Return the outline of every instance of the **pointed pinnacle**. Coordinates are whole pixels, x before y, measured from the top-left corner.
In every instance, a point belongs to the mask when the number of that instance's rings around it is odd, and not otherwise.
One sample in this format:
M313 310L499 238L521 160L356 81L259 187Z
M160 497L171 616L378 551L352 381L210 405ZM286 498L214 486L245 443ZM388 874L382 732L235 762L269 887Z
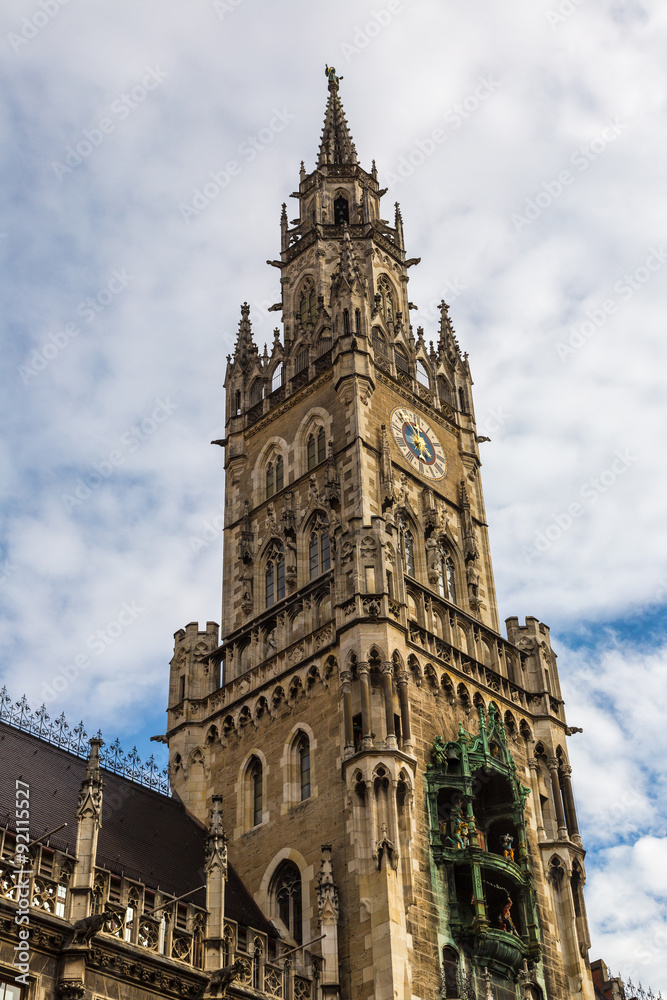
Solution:
M327 164L357 164L357 158L356 151L338 93L338 83L340 78L336 76L334 68L327 66L326 72L329 79L329 96L326 107L324 123L318 158L318 166L323 166Z

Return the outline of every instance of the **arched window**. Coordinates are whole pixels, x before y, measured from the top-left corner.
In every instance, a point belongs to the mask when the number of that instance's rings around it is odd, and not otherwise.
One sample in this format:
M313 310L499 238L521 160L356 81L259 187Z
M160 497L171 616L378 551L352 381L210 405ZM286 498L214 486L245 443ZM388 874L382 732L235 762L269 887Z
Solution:
M341 225L344 223L349 223L349 207L347 199L341 194L334 200L334 225Z
M268 499L283 488L284 482L284 468L282 456L277 456L275 462L270 462L267 467L266 474L266 498Z
M395 310L394 305L394 295L390 281L385 275L381 275L378 280L378 292L380 296L380 305L382 314L386 322L393 322Z
M241 391L236 389L234 396L234 414L238 416L241 412Z
M284 551L282 545L275 544L272 550L266 567L265 580L265 593L266 599L265 606L268 607L285 597L285 570Z
M299 303L299 317L302 327L308 323L315 324L317 312L317 301L315 289L312 284L308 284L302 292Z
M263 812L263 774L262 763L257 757L253 757L250 761L247 770L247 784L248 826L250 828L261 824Z
M327 518L319 516L313 527L309 543L309 571L311 580L330 569L331 564L330 541L328 531L329 523Z
M397 370L409 375L410 371L408 359L403 349L397 346L394 350L394 357Z
M372 332L372 342L374 351L379 352L382 356L387 357L388 355L388 351L386 342L383 332L377 327L373 327Z
M459 405L462 412L467 413L468 411L467 400L465 391L463 387L459 387L458 389Z
M416 367L416 376L418 382L427 388L430 388L430 381L428 371L423 361L419 360L418 359Z
M449 998L460 997L459 964L458 955L453 948L447 946L443 948L443 975L444 997Z
M230 925L225 927L223 940L222 943L222 962L224 968L231 965L234 952L234 946L233 931Z
M309 435L307 442L307 469L310 471L326 459L326 438L324 430L321 426L316 434Z
M283 385L284 377L284 367L282 362L276 367L273 373L271 385L271 392L275 391Z
M438 394L441 401L446 403L451 406L454 405L452 390L450 384L444 376L438 376L437 383Z
M349 310L344 308L343 313L343 330L344 336L350 336L350 323Z
M438 586L440 594L452 603L456 603L455 572L454 562L443 545L440 549L439 566L439 577Z
M274 877L272 894L276 913L291 936L298 944L302 944L302 896L301 875L296 865L290 861L285 861L279 867Z
M415 577L414 549L414 541L413 536L410 530L406 530L403 535L404 551L404 567L406 574Z
M298 771L299 801L304 801L310 797L310 745L309 740L306 734L302 733L299 737L296 744L296 754Z
M253 947L252 970L252 984L255 990L260 990L262 987L262 964L263 946L260 938L255 938Z
M250 406L254 405L263 399L264 391L264 385L261 379L256 379L251 387L250 400Z

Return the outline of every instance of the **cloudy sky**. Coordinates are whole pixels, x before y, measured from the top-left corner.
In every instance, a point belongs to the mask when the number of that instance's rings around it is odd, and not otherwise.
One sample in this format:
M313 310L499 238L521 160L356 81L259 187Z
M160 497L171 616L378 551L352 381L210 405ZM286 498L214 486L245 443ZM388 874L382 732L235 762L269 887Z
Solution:
M223 434L223 375L243 300L249 301L257 339L271 341L279 274L264 263L278 253L280 205L296 187L300 160L313 168L326 99L325 61L343 75L341 94L363 166L375 158L381 179L402 206L409 255L422 256L409 288L427 339L436 335L436 304L445 296L462 346L471 356L479 430L493 440L483 446L484 480L501 616L534 614L553 628L571 724L585 728L569 744L588 856L588 905L595 957L657 989L667 986L666 675L664 494L667 485L663 462L667 225L664 194L667 7L658 0L340 1L332 3L256 0L5 0L2 13L2 186L6 196L0 226L5 327L0 578L3 678L13 698L21 695L150 753L149 735L162 732L173 631L190 621L219 620L222 452L208 443Z

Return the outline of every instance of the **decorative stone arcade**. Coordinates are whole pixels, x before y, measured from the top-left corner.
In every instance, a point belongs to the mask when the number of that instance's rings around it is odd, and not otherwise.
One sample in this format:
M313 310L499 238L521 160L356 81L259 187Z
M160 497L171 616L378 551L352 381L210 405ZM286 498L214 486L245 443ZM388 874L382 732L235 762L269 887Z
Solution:
M529 791L518 781L503 722L492 703L488 712L488 723L481 706L479 710L479 736L472 737L459 726L459 739L448 742L437 736L432 751L433 763L427 766L426 779L431 831L431 847L436 864L442 868L449 908L449 926L456 945L475 959L475 964L505 977L514 977L523 961L539 959L540 949L536 909L526 846L525 802Z

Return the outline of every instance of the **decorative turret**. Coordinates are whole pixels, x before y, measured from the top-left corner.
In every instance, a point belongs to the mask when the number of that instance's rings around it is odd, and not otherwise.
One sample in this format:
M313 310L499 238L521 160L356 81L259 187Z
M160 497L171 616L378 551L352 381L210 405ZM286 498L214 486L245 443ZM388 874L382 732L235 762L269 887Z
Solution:
M99 831L102 825L103 782L101 777L99 752L103 742L100 738L91 738L90 743L90 751L85 778L81 785L77 807L77 835L76 852L77 860L71 890L70 919L74 921L90 915L92 911L93 888Z
M205 870L206 874L206 902L207 914L205 944L205 970L216 970L224 965L223 956L224 930L225 892L228 866L227 855L227 837L223 828L222 813L222 795L213 795L206 840Z

